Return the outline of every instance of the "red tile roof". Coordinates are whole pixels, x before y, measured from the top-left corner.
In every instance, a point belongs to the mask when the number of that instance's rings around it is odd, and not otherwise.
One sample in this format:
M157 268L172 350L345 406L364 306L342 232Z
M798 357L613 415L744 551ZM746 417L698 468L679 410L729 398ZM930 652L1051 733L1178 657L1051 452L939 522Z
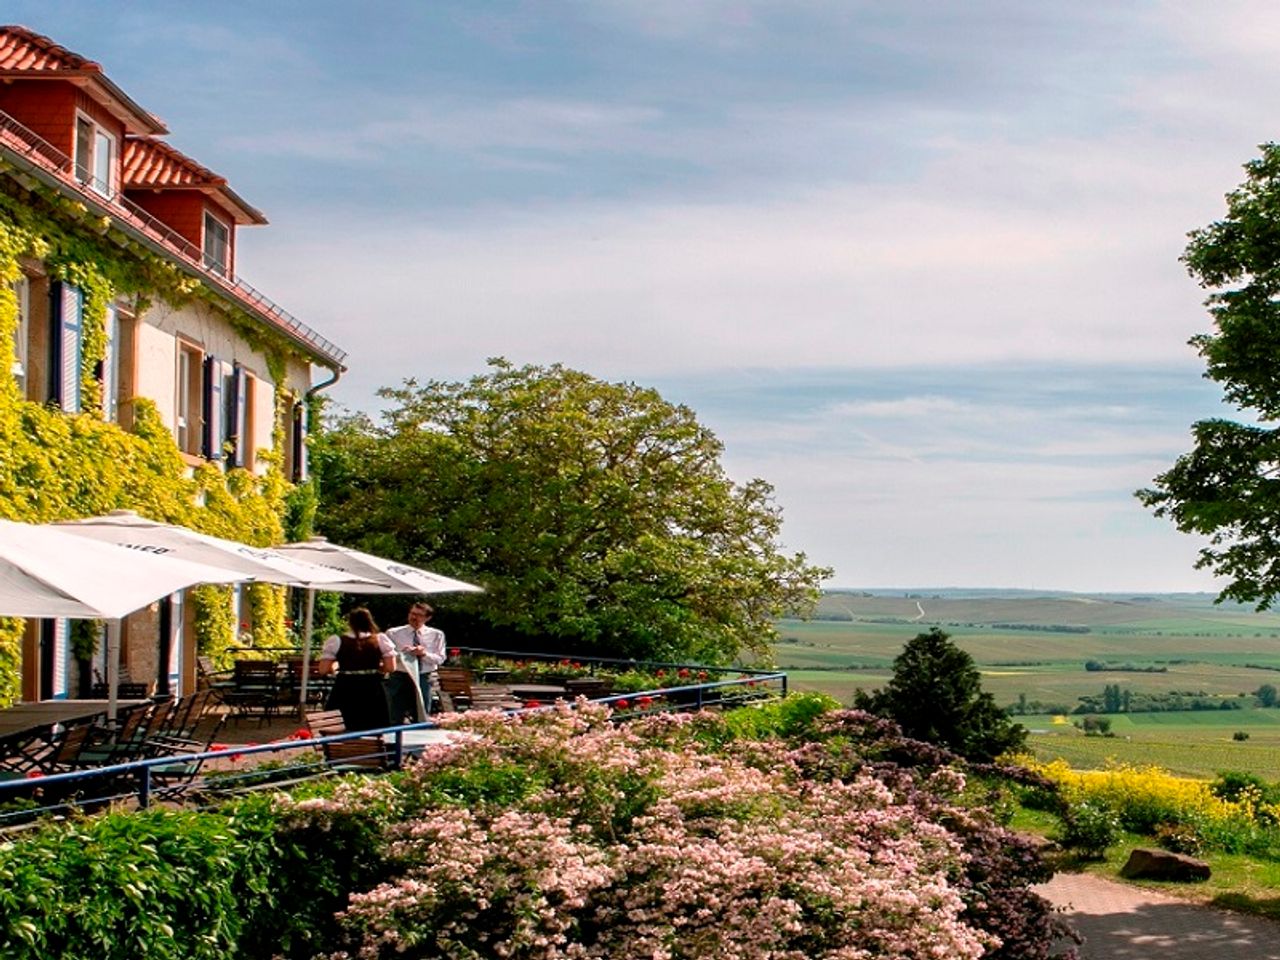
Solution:
M125 143L122 178L126 187L179 187L226 186L226 179L203 166L167 143L153 138L128 138Z
M267 222L261 212L248 204L228 187L226 179L205 167L167 143L154 138L131 137L126 139L123 157L122 182L126 190L143 189L196 189L216 197L232 213L240 224L263 224Z
M50 39L20 26L12 25L0 27L0 70L10 71L53 70L69 70L102 73L100 65L65 48Z
M163 122L140 106L104 74L99 64L63 47L47 37L20 25L0 25L0 77L16 77L40 79L65 79L82 86L90 87L110 110L134 133L163 134L168 132Z

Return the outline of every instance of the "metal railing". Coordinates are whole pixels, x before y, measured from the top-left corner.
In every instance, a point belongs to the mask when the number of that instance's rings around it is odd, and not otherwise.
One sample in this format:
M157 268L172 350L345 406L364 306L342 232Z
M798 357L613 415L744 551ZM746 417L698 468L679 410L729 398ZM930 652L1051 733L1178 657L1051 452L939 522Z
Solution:
M344 365L347 353L293 316L244 280L207 262L201 249L115 189L92 177L82 178L72 159L8 114L0 110L0 151L55 176L58 186L71 191L79 201L101 208L102 212L182 261L183 265L196 272L200 279L239 305L339 367Z
M456 645L449 649L458 651L458 657L476 656L488 657L515 662L535 662L553 664L580 664L594 674L596 667L603 667L654 672L658 670L704 672L709 675L739 674L747 676L771 676L777 674L773 669L732 666L714 666L676 661L658 661L579 655L525 652Z
M314 755L327 744L382 736L387 745L382 753L391 768L399 768L412 750L403 737L409 731L440 729L436 723L430 721L321 737L309 736L256 745L222 744L218 749L195 753L179 753L58 773L37 773L33 778L0 781L0 829L79 809L95 809L114 802L132 802L142 808L150 806L159 791L165 800L181 802L187 793L204 796L237 794L237 781L272 783L253 767L238 774L219 771L212 783L209 777L156 788L157 770L181 764L201 765L211 760L310 751L310 759L272 772L297 781L329 771L326 762ZM706 708L726 708L787 694L786 673L756 671L749 675L723 680L612 695L591 700L615 709L615 719L621 722L654 713L697 711ZM555 703L507 709L509 714L558 709ZM57 797L48 803L22 806L23 798L38 794ZM98 793L92 789L93 781L99 782ZM575 709L578 701L565 701Z

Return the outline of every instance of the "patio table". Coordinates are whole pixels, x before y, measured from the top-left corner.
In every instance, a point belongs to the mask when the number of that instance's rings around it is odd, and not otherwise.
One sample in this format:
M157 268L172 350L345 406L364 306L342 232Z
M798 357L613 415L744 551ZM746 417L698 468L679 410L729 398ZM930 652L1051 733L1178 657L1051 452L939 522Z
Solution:
M564 685L517 683L510 686L511 694L520 701L529 700L552 701L558 698L567 698L567 689Z
M75 725L88 722L106 715L110 702L106 700L54 700L18 704L0 711L0 767L23 768L38 762L54 739L55 727L59 724Z
M0 711L0 737L29 728L78 721L87 721L106 714L110 702L105 700L60 700L20 703Z

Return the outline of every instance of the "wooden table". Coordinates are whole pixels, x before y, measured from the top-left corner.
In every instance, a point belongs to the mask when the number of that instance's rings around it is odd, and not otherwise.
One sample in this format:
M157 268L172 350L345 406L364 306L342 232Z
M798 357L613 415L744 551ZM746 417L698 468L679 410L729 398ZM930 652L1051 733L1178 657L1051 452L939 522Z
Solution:
M58 724L88 722L106 715L110 706L108 700L51 700L37 702L21 703L0 711L0 767L23 768L39 761L54 739L54 727ZM120 701L118 706L124 707L141 701Z
M562 685L518 683L510 686L511 694L517 699L523 701L535 700L545 702L551 702L557 699L567 698L567 689Z
M55 723L65 723L71 721L90 720L99 716L105 716L109 707L109 700L51 700L37 702L21 703L0 711L0 736L17 732L33 727L50 726ZM117 705L122 708L137 701L121 701Z

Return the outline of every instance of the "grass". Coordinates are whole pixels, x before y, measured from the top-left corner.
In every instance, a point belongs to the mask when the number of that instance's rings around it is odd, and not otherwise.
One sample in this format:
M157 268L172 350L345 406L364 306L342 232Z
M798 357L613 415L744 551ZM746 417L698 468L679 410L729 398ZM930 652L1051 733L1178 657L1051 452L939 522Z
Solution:
M1254 710L1252 692L1267 682L1280 688L1280 671L1258 667L1280 667L1280 614L1213 606L1205 595L1117 598L924 596L917 598L840 593L824 596L819 614L849 617L843 620L781 621L774 655L779 666L788 671L790 689L820 691L848 704L856 688L876 689L891 677L892 662L908 639L936 624L946 630L974 659L982 673L984 688L1003 706L1020 698L1073 708L1084 695L1101 696L1105 685L1116 684L1135 693L1201 692L1248 705L1242 710L1113 715L1114 738L1085 738L1069 728L1052 727L1047 717L1021 718L1033 732L1030 747L1044 760L1059 756L1079 768L1098 768L1112 758L1133 763L1159 765L1182 775L1210 778L1222 769L1238 769L1280 781L1280 735L1280 710ZM1085 671L1086 660L1166 668L1165 672ZM1060 633L1031 627L1073 623L1089 628L1089 633ZM1023 629L999 629L994 623L1025 624ZM1250 735L1243 743L1231 738L1237 729Z
M1087 737L1062 718L1043 715L1018 718L1032 731L1027 746L1041 760L1061 758L1077 769L1099 769L1111 762L1160 767L1178 776L1210 779L1226 769L1252 773L1269 781L1280 781L1280 709L1259 709L1250 694L1264 683L1280 687L1280 672L1259 667L1280 667L1280 613L1257 614L1237 607L1214 607L1204 595L1150 598L976 597L866 597L850 593L825 596L819 612L849 620L782 621L775 656L795 690L819 690L847 703L855 688L872 689L890 677L893 659L911 637L937 624L973 656L982 673L984 688L1003 704L1015 703L1018 697L1074 705L1081 695L1099 695L1108 683L1138 693L1189 691L1229 697L1245 705L1243 709L1112 715L1113 738ZM1208 853L1212 876L1206 883L1186 885L1123 880L1193 901L1280 920L1280 863L1239 855ZM1063 861L1062 868L1083 870L1114 880L1134 846L1154 846L1152 838L1126 834L1101 862ZM1051 814L1018 809L1011 827L1051 837L1058 823ZM1089 659L1166 667L1168 672L1085 671ZM996 623L1031 625L1077 624L1089 627L1086 634L992 627ZM1237 730L1249 734L1243 742L1232 739Z
M1180 776L1209 779L1226 770L1247 771L1268 780L1280 780L1280 710L1255 708L1245 710L1140 714L1111 716L1113 737L1087 737L1072 726L1054 722L1052 717L1020 717L1029 730L1028 747L1041 760L1063 759L1075 769L1101 769L1113 760L1141 766L1158 766ZM1247 740L1237 741L1232 738L1237 729L1250 734Z
M1134 847L1155 847L1151 838L1125 832L1102 860L1084 860L1064 854L1058 855L1054 868L1061 872L1086 872L1113 881L1159 892L1192 902L1280 920L1280 863L1233 854L1207 853L1200 857L1211 866L1211 877L1206 881L1192 884L1126 879L1119 874ZM1058 819L1049 813L1018 807L1009 825L1013 830L1053 838L1058 828Z

